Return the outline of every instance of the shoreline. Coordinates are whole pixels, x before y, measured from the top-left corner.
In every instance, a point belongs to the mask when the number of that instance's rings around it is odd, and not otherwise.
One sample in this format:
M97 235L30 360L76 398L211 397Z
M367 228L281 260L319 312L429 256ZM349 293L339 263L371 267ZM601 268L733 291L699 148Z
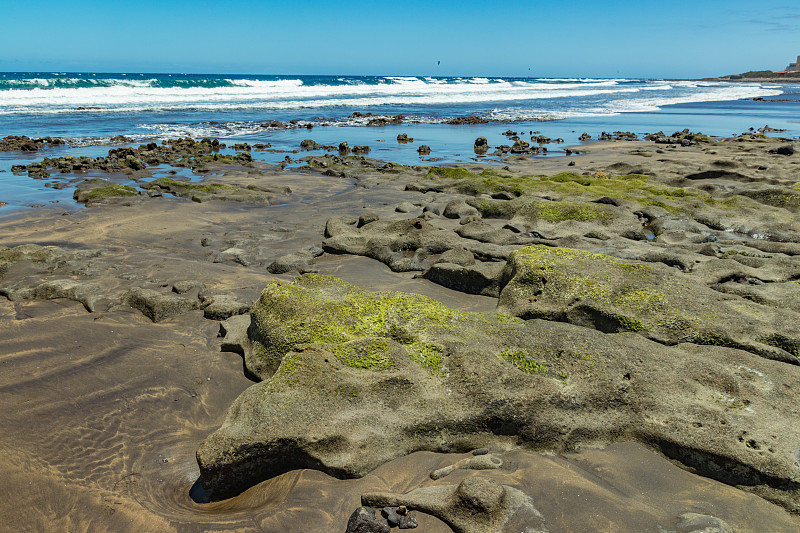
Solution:
M343 425L349 409L380 412L383 419L358 418L377 435L405 426L407 401L420 413L434 405L446 429L431 440L412 441L413 455L385 449L381 466L360 479L338 480L317 470L293 470L267 480L239 479L232 498L205 504L194 503L188 494L201 471L194 454L219 427L249 428L253 420L225 419L228 406L245 400L272 378L256 383L244 338L218 337L220 320L245 317L268 282L287 283L303 272L336 276L370 291L389 289L424 294L460 312L493 310L498 301L501 266L521 247L580 251L648 267L674 288L688 284L701 298L708 298L743 332L753 325L735 312L735 305L793 317L800 241L793 194L798 155L768 152L796 142L751 136L693 142L599 141L582 145L569 157L533 158L526 152L504 156L502 165L402 166L359 156L313 155L302 170L284 170L235 158L204 164L214 175L196 182L194 191L165 181L134 196L117 191L88 200L89 207L63 217L44 210L1 218L0 311L3 376L0 394L10 411L1 424L2 467L10 474L0 508L10 526L68 530L76 522L119 531L150 529L236 529L341 531L366 493L402 494L425 487L454 486L469 478L522 490L535 506L513 508L508 527L546 523L549 531L576 531L590 523L620 531L671 528L705 514L737 530L796 531L800 501L777 483L722 479L683 452L681 441L669 441L657 428L685 439L687 450L704 457L724 455L754 476L783 471L797 430L781 422L792 402L778 393L800 381L797 366L777 360L783 349L744 339L736 329L716 331L721 343L659 343L644 335L660 328L643 307L608 331L579 306L563 313L560 299L542 290L558 320L522 313L530 333L585 342L592 352L568 361L534 350L542 374L521 372L493 356L469 371L475 381L490 367L492 387L475 387L474 395L524 386L544 398L535 418L560 423L522 433L524 411L493 409L492 417L513 416L489 433L445 425L454 406L434 386L441 378L399 361L392 378L406 384L401 394L386 392L395 407L389 411L366 387L328 401L344 410L319 415ZM329 474L352 446L366 457L370 442L358 449L359 432L339 434L333 424L311 428L318 442L344 443L341 448L309 445L302 453L314 454ZM477 457L465 452L484 447L503 464L489 470L457 469L437 482L429 473ZM359 375L353 387L379 378L380 371L339 365L327 371L331 381ZM452 515L421 511L415 510L422 531L449 533ZM404 234L406 222L419 223L440 246L427 248ZM429 338L453 349L448 358L468 357L453 339ZM701 302L687 302L684 312L702 322ZM681 372L656 370L661 353ZM431 401L420 401L413 383L426 383ZM503 397L514 405L526 398L509 390ZM658 290L661 278L652 278L648 290ZM605 315L629 313L629 309L604 310ZM755 445L738 442L742 430ZM790 323L782 322L787 339L793 335ZM772 395L757 378L767 375ZM318 402L303 412L317 417ZM649 421L635 418L643 405ZM646 385L657 378L657 396ZM366 246L370 238L388 250ZM460 382L447 383L459 395ZM485 346L497 341L487 332ZM783 191L787 198L762 193Z

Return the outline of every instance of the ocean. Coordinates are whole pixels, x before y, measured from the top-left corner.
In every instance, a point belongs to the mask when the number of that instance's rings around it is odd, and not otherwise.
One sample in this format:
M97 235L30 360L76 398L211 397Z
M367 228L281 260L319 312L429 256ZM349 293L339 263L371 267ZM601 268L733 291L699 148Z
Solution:
M584 131L595 138L603 131L631 131L638 134L688 129L716 136L727 136L768 125L784 136L800 136L800 116L797 112L800 85L760 83L730 83L680 80L571 78L565 79L453 77L211 75L123 73L0 73L0 135L52 136L68 139L68 146L51 148L36 154L0 153L0 171L5 170L0 200L11 206L37 205L55 193L34 180L9 177L11 165L64 154L104 156L113 136L124 135L134 144L187 136L217 138L224 142L270 143L275 151L254 153L255 158L276 164L287 155L279 150L297 150L303 138L334 146L343 141L373 148L369 156L410 164L421 162L416 147L426 143L433 151L422 162L452 163L473 161L472 143L477 136L485 136L491 146L508 143L504 130L536 132L574 144ZM371 117L357 117L354 113L388 116L404 115L402 125L367 126ZM492 121L484 124L448 125L442 123L464 116L475 116ZM396 141L398 133L405 133L415 141L401 146ZM272 121L291 124L290 128L269 126Z

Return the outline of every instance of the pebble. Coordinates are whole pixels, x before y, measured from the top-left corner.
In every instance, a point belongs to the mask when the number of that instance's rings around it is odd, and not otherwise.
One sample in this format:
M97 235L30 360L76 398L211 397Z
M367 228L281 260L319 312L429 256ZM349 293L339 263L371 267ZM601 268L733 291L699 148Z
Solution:
M474 456L485 455L489 453L489 452L488 448L481 448L473 451L472 453Z

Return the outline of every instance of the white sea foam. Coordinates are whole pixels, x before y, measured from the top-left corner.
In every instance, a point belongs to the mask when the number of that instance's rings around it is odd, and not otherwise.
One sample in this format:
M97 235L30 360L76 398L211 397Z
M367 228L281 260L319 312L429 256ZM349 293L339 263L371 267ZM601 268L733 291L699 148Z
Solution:
M535 119L540 116L581 116L655 110L667 104L748 98L781 94L780 89L767 88L757 84L732 84L683 81L650 81L619 79L566 78L557 80L534 79L509 81L497 78L424 78L408 76L378 78L378 83L344 77L345 84L307 84L301 79L262 80L227 79L225 85L216 87L158 87L158 80L144 77L124 80L103 78L59 79L59 86L51 88L55 81L46 79L24 80L28 88L0 89L0 115L31 113L52 114L83 112L152 112L186 110L212 111L231 110L281 110L346 107L366 109L381 105L425 106L511 102L526 103L524 110L509 111L510 115ZM543 108L535 102L554 100ZM73 83L87 86L63 87Z

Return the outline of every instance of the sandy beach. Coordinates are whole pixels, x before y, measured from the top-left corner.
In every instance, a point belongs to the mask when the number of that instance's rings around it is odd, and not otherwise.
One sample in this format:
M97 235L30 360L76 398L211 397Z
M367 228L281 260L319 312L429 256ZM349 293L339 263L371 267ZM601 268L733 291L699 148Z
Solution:
M124 174L110 167L102 179L78 184L86 209L65 209L57 204L0 218L0 531L342 531L366 494L401 495L436 486L446 492L473 478L503 489L502 504L484 509L489 526L460 507L409 505L423 531L798 531L800 520L796 387L800 386L800 159L798 142L756 134L717 140L688 133L658 141L601 141L570 148L566 157L533 158L529 147L503 155L503 165L400 166L358 155L311 156L296 171L245 159L204 160L203 171L212 176L191 185L160 180L131 193L112 184L138 179L130 158ZM332 380L364 382L363 390L302 409L292 403L316 386L304 373L295 377L296 395L267 388L292 372L281 360L258 365L255 344L267 342L250 326L250 310L267 284L327 274L369 291L403 291L428 296L455 312L494 314L499 302L513 329L508 338L533 339L525 368L502 345L500 329L480 330L487 363L466 370L479 355L445 335L423 339L447 352L436 373L392 359L386 370L348 364L334 343L291 342L286 356L324 357ZM572 267L530 267L519 250L567 250L583 258L586 276L608 283L608 302L556 276ZM638 294L662 294L642 305L619 303L633 291L598 259L653 270ZM288 418L332 421L313 428L316 441L335 440L336 450L301 442L302 425L268 423L269 405L286 401ZM390 397L400 403L391 410L368 385L384 372L423 386ZM584 343L592 356L574 361L548 354L541 343ZM250 438L265 436L288 443L282 451L255 451ZM250 469L254 461L285 461L287 467L275 477ZM435 436L412 436L420 417L448 428ZM476 405L462 408L470 395L495 401L491 417ZM493 467L464 467L484 447ZM398 448L363 435L356 428L387 434ZM414 343L389 338L393 358ZM134 150L126 156L145 161L160 149ZM431 472L457 463L461 467L433 480ZM477 419L479 429L447 423ZM685 320L685 326L665 325L664 317Z

